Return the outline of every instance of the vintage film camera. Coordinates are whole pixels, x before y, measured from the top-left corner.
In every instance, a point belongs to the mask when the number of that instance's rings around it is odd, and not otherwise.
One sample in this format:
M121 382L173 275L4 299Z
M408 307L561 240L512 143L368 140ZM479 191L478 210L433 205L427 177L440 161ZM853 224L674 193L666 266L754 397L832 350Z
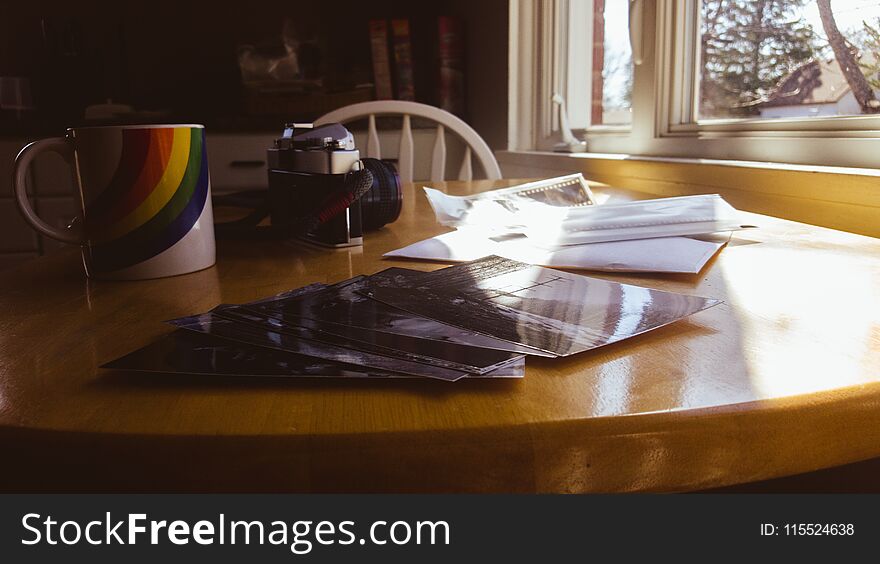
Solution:
M287 124L283 133L268 150L269 211L273 230L282 235L302 237L319 244L332 247L361 246L363 231L379 228L397 219L401 211L402 196L399 178L393 165L377 159L361 158L355 146L353 135L342 124L330 124L314 127L310 124Z

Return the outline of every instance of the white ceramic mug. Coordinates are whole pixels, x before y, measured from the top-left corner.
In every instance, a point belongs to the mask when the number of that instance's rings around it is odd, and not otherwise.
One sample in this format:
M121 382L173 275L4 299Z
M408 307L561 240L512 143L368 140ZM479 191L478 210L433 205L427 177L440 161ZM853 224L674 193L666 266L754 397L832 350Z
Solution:
M182 274L207 268L215 264L215 245L204 125L125 125L73 128L67 129L67 136L36 141L24 147L16 159L14 173L15 194L19 208L27 221L38 231L49 237L68 243L81 245L86 272L90 277L129 280L155 278ZM54 151L64 156L72 167L81 214L68 229L58 229L41 220L32 207L26 192L26 172L34 158L43 151Z

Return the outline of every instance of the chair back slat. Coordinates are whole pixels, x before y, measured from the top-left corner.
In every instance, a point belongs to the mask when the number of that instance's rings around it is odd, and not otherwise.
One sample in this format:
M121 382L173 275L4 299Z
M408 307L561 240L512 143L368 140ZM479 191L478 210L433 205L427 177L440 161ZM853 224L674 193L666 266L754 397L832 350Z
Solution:
M398 161L398 170L400 178L402 182L412 182L413 177L414 146L411 125L411 119L408 114L404 114L399 148Z
M369 158L381 159L381 151L378 133L376 126L375 114L370 114L368 120L369 124L368 127L367 150L366 156Z
M435 137L432 159L431 179L436 181L444 176L444 170L446 147L445 135L447 132L465 145L465 155L459 170L459 179L469 180L473 179L473 158L478 161L479 167L486 178L493 180L502 178L500 168L491 149L473 128L456 116L439 108L415 102L394 100L380 100L353 104L334 110L317 119L314 125L320 125L334 122L345 123L368 117L369 121L366 156L380 158L379 136L376 129L375 116L404 116L398 156L398 171L402 181L411 182L413 178L414 146L410 120L412 116L441 125L443 134Z
M470 146L466 147L461 166L459 172L458 179L460 180L469 181L473 179L472 159L471 155L471 151Z
M436 182L444 180L446 167L446 154L445 129L442 124L437 124L436 133L432 157L432 163L431 167L430 180Z

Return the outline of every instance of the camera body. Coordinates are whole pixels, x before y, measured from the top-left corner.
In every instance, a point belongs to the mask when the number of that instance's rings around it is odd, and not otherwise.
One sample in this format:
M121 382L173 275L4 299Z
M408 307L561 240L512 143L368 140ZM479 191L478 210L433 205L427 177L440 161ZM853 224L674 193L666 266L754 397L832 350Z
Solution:
M353 135L341 124L330 124L316 128L309 124L287 124L282 135L267 152L269 195L269 206L272 229L282 235L302 237L319 244L332 247L347 247L361 245L363 233L360 198L353 201L343 210L312 228L308 229L312 215L321 213L321 207L336 194L344 193L353 173L363 169L359 152L355 147Z
M268 150L269 210L273 230L282 236L302 237L319 244L332 247L344 247L361 245L364 231L379 228L398 219L402 206L402 189L396 169L391 163L373 158L361 158L355 146L353 135L342 125L333 123L314 128L311 124L287 124L283 134Z

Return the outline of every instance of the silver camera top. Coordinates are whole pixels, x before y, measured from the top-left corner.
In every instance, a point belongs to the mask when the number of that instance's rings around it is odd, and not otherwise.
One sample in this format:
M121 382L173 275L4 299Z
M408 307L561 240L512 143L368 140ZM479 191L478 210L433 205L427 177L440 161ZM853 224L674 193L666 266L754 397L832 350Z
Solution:
M285 127L282 136L274 141L274 148L282 150L288 149L301 150L355 150L354 138L351 132L341 124L335 123L327 124L316 127L309 123L287 123Z

